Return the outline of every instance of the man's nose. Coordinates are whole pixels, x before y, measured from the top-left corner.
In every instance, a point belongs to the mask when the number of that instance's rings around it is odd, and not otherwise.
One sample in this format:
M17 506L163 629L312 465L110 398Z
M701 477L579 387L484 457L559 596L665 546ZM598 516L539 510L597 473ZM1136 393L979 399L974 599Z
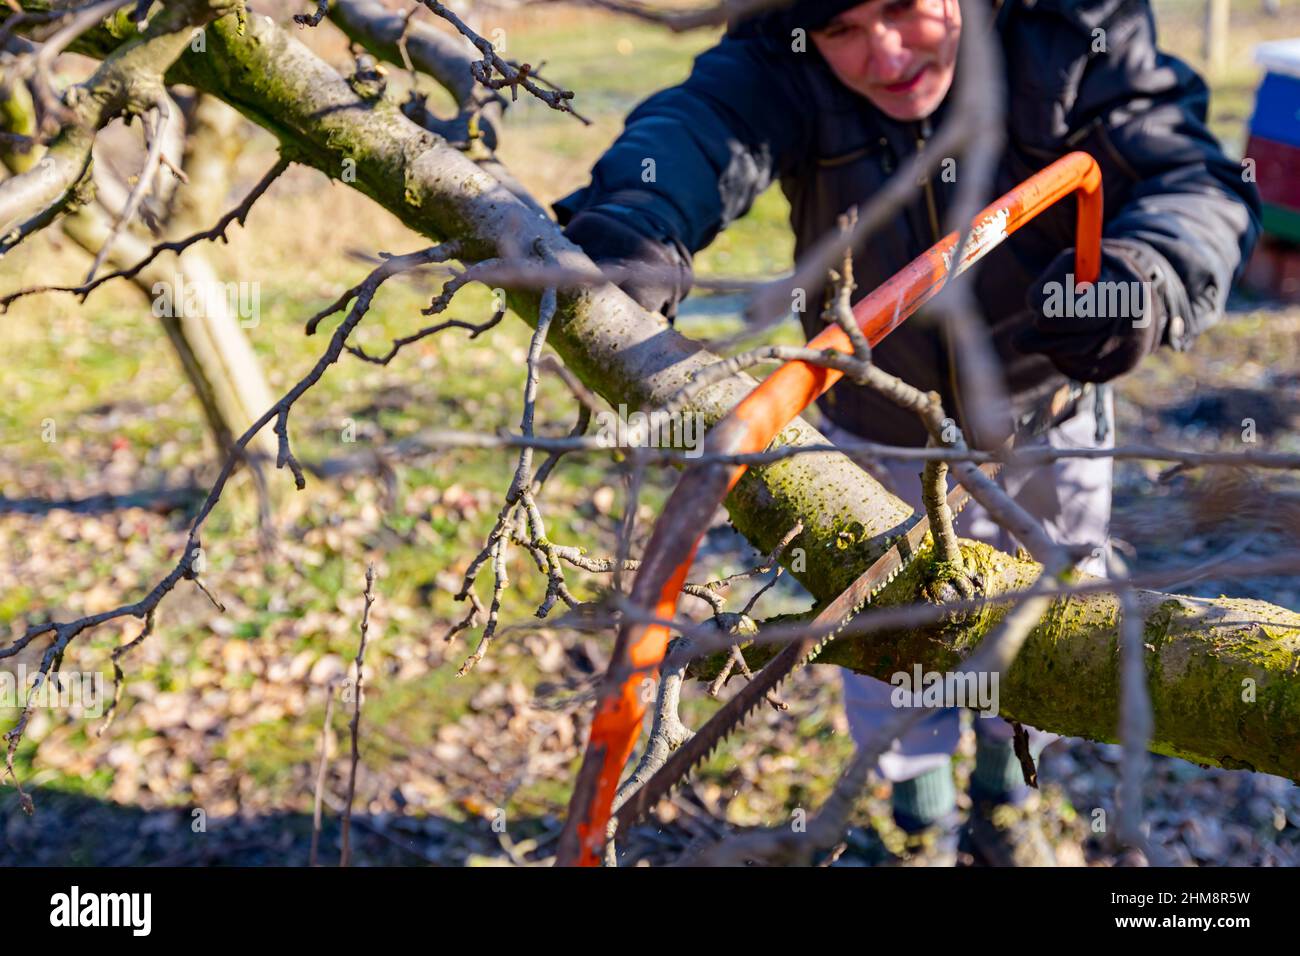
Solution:
M891 84L902 80L911 58L899 31L879 26L869 38L868 57L866 65L865 78L868 82L876 84Z

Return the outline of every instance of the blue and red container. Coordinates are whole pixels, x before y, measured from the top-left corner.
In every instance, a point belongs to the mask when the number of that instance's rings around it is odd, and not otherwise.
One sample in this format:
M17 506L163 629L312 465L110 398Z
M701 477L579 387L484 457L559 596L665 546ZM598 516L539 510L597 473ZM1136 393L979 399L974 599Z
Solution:
M1254 160L1256 181L1263 203L1263 224L1266 234L1300 244L1300 38L1265 43L1256 48L1256 60L1267 72L1257 92L1254 112L1251 120L1246 156Z

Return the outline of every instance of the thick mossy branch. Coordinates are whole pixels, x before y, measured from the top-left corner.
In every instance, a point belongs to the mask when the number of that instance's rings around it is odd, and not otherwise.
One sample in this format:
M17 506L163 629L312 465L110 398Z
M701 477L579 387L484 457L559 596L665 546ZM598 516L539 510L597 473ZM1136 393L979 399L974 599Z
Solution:
M1261 601L1196 598L1139 590L1135 598L1143 623L1148 679L1155 721L1151 750L1204 764L1272 773L1300 781L1300 614ZM1119 600L1113 593L1092 593L1058 598L1032 633L999 688L999 715L1062 734L1112 742L1118 741L1119 661ZM822 651L817 663L838 665L885 680L918 664L926 671L943 672L958 669L1004 616L1010 604L991 601L977 613L962 617L960 626L940 623L834 641ZM1034 562L1006 555L983 544L962 540L963 553L988 598L1033 586L1042 568ZM878 596L872 607L899 607L925 600L928 552ZM721 653L693 665L690 676L709 680L727 657ZM761 645L745 649L750 667L761 667L780 647Z

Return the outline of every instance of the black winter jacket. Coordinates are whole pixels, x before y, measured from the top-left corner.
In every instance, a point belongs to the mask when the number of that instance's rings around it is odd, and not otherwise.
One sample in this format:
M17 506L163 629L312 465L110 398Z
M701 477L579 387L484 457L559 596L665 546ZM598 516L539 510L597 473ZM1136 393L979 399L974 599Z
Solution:
M1104 173L1105 235L1136 255L1159 297L1165 322L1153 341L1181 350L1221 315L1229 287L1258 237L1258 195L1206 128L1207 86L1186 64L1157 50L1152 12L1147 0L1004 0L995 20L1005 63L1007 143L994 184L998 196L1072 149L1090 152ZM839 83L808 39L805 53L793 50L787 23L777 30L758 22L734 28L718 44L698 57L686 82L652 96L629 115L623 133L594 167L591 183L554 206L562 224L579 211L599 207L673 250L686 264L776 179L790 202L797 257L834 227L838 214L868 199L944 119L952 95L932 118L919 123L897 122ZM1055 256L1074 244L1075 203L1066 199L1013 235L979 265L974 288L1016 402L1024 408L1064 380L1043 356L1019 354L1012 335L1028 317L1025 294ZM942 224L956 187L941 176L933 178L904 211L871 238L854 262L859 297L870 291L941 237ZM953 363L942 333L922 310L872 351L877 364L918 387L940 391L947 409L957 411ZM830 420L866 438L898 444L923 445L927 436L917 420L873 392L844 381L819 401ZM820 297L810 295L802 321L809 336L820 330Z

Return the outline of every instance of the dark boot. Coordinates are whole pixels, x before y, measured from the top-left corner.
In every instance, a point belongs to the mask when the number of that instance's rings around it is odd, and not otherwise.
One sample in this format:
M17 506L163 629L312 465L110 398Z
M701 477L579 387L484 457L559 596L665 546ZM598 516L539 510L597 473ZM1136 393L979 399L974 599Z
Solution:
M959 819L956 807L956 796L950 765L944 765L910 780L894 783L892 796L893 820L896 828L882 834L882 839L890 854L885 866L925 866L948 867L956 865L959 833Z
M1043 828L1039 811L1041 801L1037 792L1026 785L1019 761L1010 742L979 738L977 742L976 763L970 780L971 812L961 836L961 849L972 856L975 865L996 866L1056 866L1057 862L1052 846Z
M1033 867L1058 865L1054 850L1043 828L1039 806L1041 802L1037 793L1030 793L1019 799L972 799L971 813L961 836L961 849L970 854L975 865L1003 867Z

